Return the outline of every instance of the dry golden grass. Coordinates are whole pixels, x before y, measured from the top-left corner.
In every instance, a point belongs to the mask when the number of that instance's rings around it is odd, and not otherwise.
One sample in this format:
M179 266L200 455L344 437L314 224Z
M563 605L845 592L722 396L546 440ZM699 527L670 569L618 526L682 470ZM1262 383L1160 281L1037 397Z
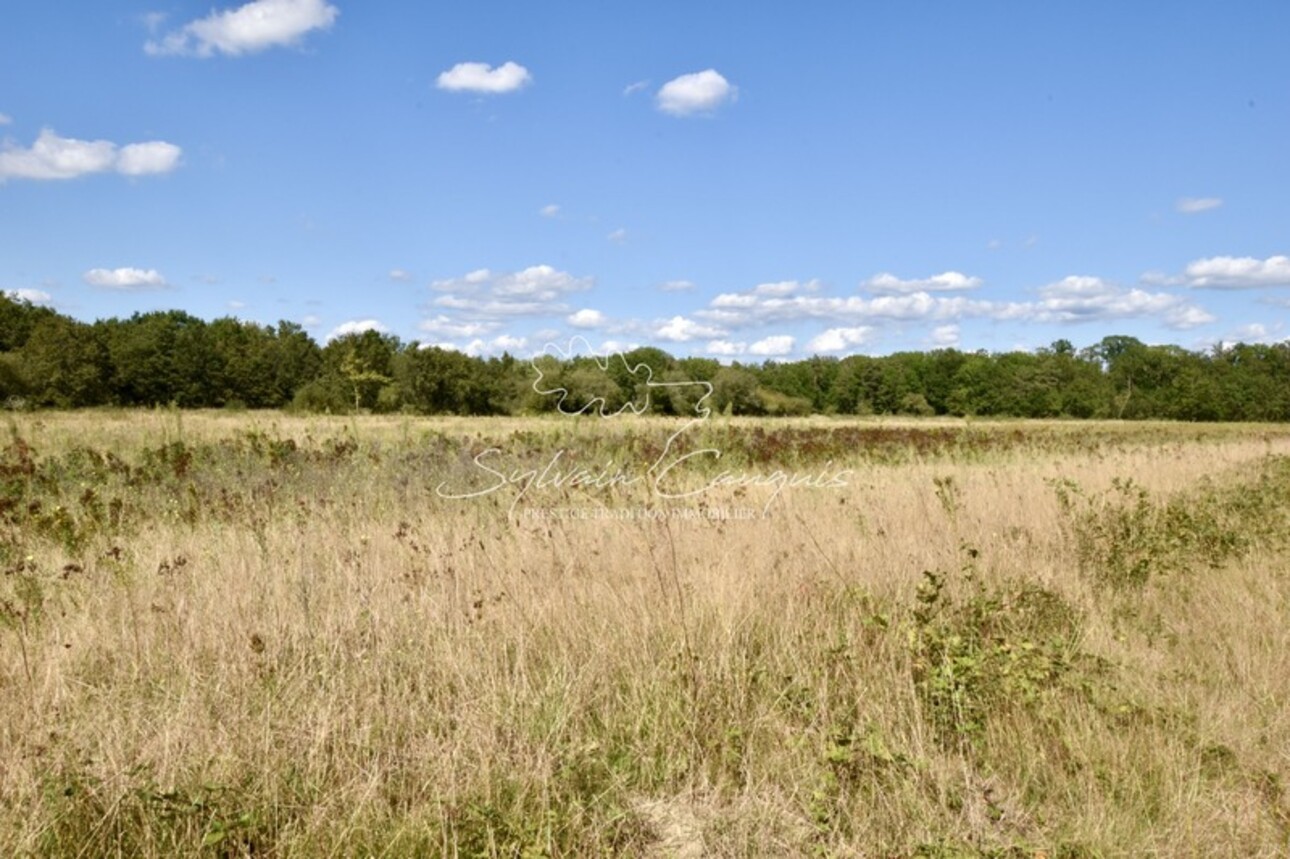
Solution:
M509 514L512 491L451 501L433 490L480 477L469 457L493 443L541 465L556 448L632 467L676 426L665 421L486 420L107 412L18 416L14 429L35 451L29 474L14 446L6 453L11 495L23 503L7 510L0 633L0 855L555 856L1282 856L1290 849L1290 580L1287 557L1290 427L974 422L966 430L1003 443L920 450L919 433L963 422L715 422L706 432L814 432L854 425L906 433L884 452L827 450L853 471L844 489L789 489L755 520L534 518L525 509L659 507L643 485L624 490L544 489ZM728 453L740 470L820 470L792 447L758 441L773 457ZM769 490L758 487L708 492L703 504L760 510ZM70 468L84 446L117 456L129 472ZM116 497L118 516L92 514ZM939 593L923 571L945 574ZM697 498L662 505L697 510Z

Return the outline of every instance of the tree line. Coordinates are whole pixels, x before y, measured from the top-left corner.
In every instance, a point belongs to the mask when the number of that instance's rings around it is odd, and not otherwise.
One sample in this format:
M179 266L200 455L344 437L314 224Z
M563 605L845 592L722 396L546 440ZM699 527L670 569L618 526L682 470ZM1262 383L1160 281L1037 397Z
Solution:
M1032 352L966 352L955 349L724 365L714 359L673 356L655 347L641 347L604 366L592 358L544 359L541 389L566 391L565 399L534 390L534 365L507 354L482 359L369 330L319 344L295 322L261 325L226 316L209 322L175 309L85 323L41 306L0 294L0 399L11 407L176 406L188 408L277 408L336 413L363 411L477 415L534 413L592 405L614 410L632 402L662 414L691 414L707 389L696 385L647 383L708 382L712 392L705 404L718 413L741 415L880 414L1155 419L1203 421L1290 421L1290 340L1272 345L1243 343L1201 351L1147 344L1128 336L1109 336L1079 351L1066 339Z

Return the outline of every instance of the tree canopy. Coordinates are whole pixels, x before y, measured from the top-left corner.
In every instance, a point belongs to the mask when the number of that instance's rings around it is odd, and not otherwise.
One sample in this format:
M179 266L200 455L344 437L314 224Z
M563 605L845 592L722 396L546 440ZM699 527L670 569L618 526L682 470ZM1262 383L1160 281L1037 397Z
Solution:
M1290 343L1225 345L1206 351L1148 345L1132 337L1114 334L1080 350L1064 338L1033 352L986 353L945 349L880 356L812 357L803 360L723 365L711 358L675 357L656 347L642 347L606 363L583 357L547 360L544 390L563 389L566 398L535 392L532 363L510 356L476 357L368 330L318 344L297 324L284 321L270 327L226 316L209 322L175 309L87 323L0 293L0 401L33 407L146 406L282 408L339 413L361 411L475 415L534 413L603 403L608 410L646 402L655 414L691 415L705 388L675 383L704 381L712 386L706 405L715 412L736 415L873 414L1158 419L1201 421L1290 421Z

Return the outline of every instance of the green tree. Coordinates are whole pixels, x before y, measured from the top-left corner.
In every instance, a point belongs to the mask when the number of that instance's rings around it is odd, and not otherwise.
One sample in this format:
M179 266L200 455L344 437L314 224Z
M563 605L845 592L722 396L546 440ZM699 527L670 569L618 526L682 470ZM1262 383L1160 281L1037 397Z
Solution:
M32 395L38 404L67 408L101 404L108 400L107 380L110 374L108 352L92 327L60 315L51 315L37 322L20 353Z
M714 392L711 400L714 410L721 413L737 415L756 414L762 412L762 404L757 395L760 384L758 376L743 366L736 365L728 367L724 367L716 373L713 379Z
M37 305L26 299L15 298L0 290L0 353L16 350L24 346L37 322L59 315L50 308Z
M183 311L160 311L143 314L137 313L125 321L114 319L94 325L107 344L113 372L111 383L116 397L121 404L152 405L173 403L185 407L212 406L212 372L217 359L210 347L206 322Z

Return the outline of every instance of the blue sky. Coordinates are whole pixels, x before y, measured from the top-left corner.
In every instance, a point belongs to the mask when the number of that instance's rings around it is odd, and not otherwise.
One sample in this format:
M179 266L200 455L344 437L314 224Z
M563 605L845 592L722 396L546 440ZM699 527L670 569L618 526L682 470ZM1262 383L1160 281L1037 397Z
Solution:
M367 326L480 354L529 353L576 333L609 350L637 344L737 360L952 347L994 350L1041 347L1060 337L1084 346L1114 332L1198 349L1225 340L1280 341L1290 334L1290 56L1288 3L432 3L300 0L125 2L10 3L0 14L0 287L86 320L155 309L301 322L319 339Z

